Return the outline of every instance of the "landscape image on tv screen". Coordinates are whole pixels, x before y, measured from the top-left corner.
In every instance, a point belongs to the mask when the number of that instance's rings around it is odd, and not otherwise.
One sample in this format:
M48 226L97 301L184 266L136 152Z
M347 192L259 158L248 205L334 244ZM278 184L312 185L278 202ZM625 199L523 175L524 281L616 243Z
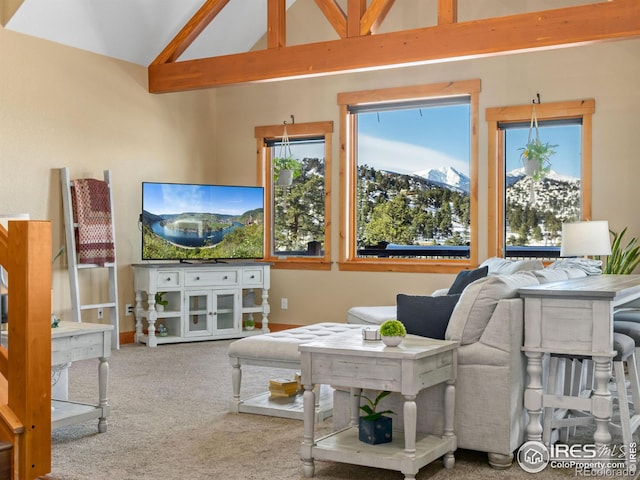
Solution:
M235 259L250 259L263 258L264 226L264 196L262 187L185 184L142 182L142 260L175 260L198 259L202 260Z

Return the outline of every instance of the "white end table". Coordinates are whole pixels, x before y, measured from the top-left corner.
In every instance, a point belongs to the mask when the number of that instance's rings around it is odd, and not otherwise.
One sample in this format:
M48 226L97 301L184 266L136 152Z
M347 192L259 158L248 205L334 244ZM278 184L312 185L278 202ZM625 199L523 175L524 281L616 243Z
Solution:
M301 447L301 455L304 475L311 478L314 474L314 459L335 461L401 471L407 480L413 479L421 467L444 455L444 466L451 469L455 462L453 452L458 448L454 431L455 381L457 368L457 352L458 342L436 340L410 335L397 347L386 347L381 341L371 342L362 340L360 332L350 332L344 334L300 345L302 381L305 390L303 395L304 417L304 437ZM399 392L404 396L404 432L399 432L390 443L371 445L358 440L359 393L363 388ZM353 399L350 426L318 439L314 439L314 415L315 395L313 389L313 384L324 384L351 387ZM445 412L443 436L416 433L417 412L416 397L421 390L443 382L447 384L444 390Z

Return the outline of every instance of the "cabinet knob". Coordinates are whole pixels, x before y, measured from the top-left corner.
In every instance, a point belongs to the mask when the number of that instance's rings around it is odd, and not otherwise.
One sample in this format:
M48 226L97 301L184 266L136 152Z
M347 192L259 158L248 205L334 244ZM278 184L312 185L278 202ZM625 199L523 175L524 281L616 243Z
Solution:
M199 276L194 279L197 280L197 281L201 279L200 278Z
M167 277L166 280L168 283L171 279L171 277Z
M251 277L249 278L254 279L255 277L255 275L251 275Z
M229 277L225 275L223 278L225 280L229 279L227 278Z

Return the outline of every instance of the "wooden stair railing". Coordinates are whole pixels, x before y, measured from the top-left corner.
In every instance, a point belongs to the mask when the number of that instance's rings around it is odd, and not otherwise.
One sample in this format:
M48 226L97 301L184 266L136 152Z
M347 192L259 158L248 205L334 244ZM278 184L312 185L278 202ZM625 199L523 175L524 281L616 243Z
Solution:
M12 480L33 479L45 475L51 471L51 259L51 226L49 221L10 221L8 231L0 224L0 263L8 273L9 282L8 335L8 350L0 345L0 440L13 445L12 454L11 476Z

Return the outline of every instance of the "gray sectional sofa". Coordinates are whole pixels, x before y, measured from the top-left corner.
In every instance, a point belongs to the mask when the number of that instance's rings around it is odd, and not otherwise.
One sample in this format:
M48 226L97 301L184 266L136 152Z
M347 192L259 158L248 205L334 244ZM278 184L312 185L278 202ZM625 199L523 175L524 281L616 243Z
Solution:
M534 270L522 270L507 274L500 273L500 268L492 268L489 275L470 284L464 289L451 315L445 334L445 339L460 341L456 387L455 431L459 448L488 452L489 463L496 468L506 468L512 464L514 451L524 442L526 413L523 407L523 393L526 385L525 358L521 351L523 340L523 301L518 297L517 290L521 287L586 276L585 270L573 268L543 268L540 262L520 263L521 268L539 267ZM419 432L441 433L443 425L442 385L423 391L418 398ZM397 318L393 306L381 307L355 307L348 312L348 323L373 324L380 323L387 318ZM337 387L334 396L334 427L340 428L348 424L350 417L350 395L348 390ZM402 425L402 398L395 394L388 397L387 407L399 413L396 425ZM494 263L503 265L510 271L518 270L517 265L505 265L503 259L495 259ZM446 294L446 290L436 293Z

